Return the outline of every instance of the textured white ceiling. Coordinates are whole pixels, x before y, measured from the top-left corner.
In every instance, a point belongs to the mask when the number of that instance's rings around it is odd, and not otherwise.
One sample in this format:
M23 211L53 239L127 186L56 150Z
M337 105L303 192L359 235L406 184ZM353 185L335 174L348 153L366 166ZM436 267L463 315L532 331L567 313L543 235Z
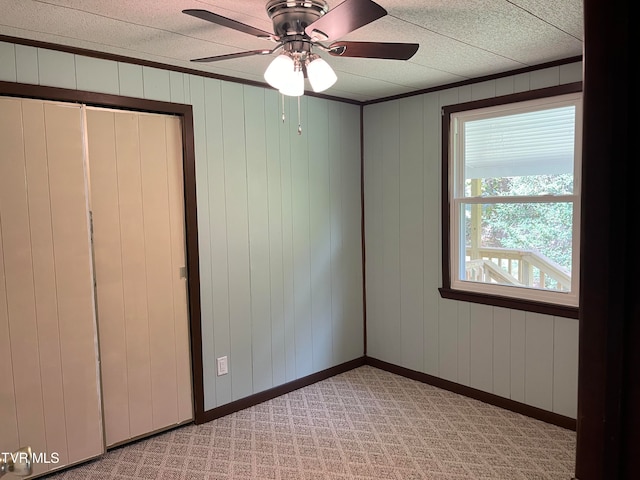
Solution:
M388 15L345 36L340 40L420 43L419 51L408 61L325 57L337 73L339 81L325 94L360 101L367 101L582 55L583 41L582 0L375 0L388 11ZM190 62L190 59L274 47L273 43L183 14L182 9L193 8L205 9L267 31L274 31L265 9L265 0L0 0L0 34L120 55L264 83L262 74L271 60L271 56L256 56L204 64ZM332 9L343 0L328 0Z

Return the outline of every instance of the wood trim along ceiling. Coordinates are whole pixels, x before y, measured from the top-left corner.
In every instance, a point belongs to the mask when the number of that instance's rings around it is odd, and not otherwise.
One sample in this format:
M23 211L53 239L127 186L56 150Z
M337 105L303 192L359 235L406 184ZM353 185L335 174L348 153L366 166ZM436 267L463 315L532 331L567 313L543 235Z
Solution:
M67 46L10 36L0 35L0 42L4 42L47 49L100 59L126 63L194 75L226 81L265 88L272 88L266 83L253 81L217 74L155 62L103 52ZM358 105L362 102L311 92L305 92L305 96L310 96L347 103Z
M10 36L0 35L0 42L4 42L47 49L101 59L157 68L237 83L271 89L267 83L258 82L191 69L155 62L96 51ZM525 73L533 71L582 61L582 55L526 67L453 83L427 89L418 90L404 94L364 102L312 92L305 92L305 96L311 96L350 104L363 106L410 97L447 89Z

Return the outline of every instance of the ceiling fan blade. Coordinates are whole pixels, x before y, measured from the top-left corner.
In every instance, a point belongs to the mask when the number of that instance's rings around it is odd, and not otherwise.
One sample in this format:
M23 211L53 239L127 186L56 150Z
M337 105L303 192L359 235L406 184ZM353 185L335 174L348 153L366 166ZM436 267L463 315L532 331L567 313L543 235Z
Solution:
M246 57L256 55L267 55L273 52L273 50L254 50L252 51L247 51L216 56L206 57L190 60L193 62L204 63L230 59Z
M325 41L329 39L337 39L386 15L387 11L381 6L370 0L346 0L329 11L324 15L306 27L305 33L314 40L319 41Z
M410 43L392 43L370 42L355 42L344 41L340 42L336 42L330 45L328 51L333 56L384 59L407 60L411 58L418 50L420 44Z
M261 38L272 39L277 39L277 37L273 34L251 26L206 10L198 9L185 9L183 13L215 24L223 26L245 33Z

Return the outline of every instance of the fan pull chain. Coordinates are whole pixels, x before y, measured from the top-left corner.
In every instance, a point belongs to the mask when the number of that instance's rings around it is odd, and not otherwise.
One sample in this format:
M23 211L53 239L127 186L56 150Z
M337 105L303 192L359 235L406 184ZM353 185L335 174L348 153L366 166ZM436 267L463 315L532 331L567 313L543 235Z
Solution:
M285 120L285 98L284 94L281 94L282 108L282 121L284 124Z
M298 135L301 135L302 133L301 121L300 106L300 96L297 97L298 116Z

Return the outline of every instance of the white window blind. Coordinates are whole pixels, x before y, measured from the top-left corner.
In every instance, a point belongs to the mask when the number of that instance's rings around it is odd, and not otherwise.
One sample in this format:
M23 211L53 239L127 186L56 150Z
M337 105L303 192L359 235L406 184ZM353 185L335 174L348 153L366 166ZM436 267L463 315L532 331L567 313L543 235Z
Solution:
M563 107L522 113L498 117L469 120L464 123L464 153L465 179L486 178L547 174L573 173L575 132L575 106L564 106Z

